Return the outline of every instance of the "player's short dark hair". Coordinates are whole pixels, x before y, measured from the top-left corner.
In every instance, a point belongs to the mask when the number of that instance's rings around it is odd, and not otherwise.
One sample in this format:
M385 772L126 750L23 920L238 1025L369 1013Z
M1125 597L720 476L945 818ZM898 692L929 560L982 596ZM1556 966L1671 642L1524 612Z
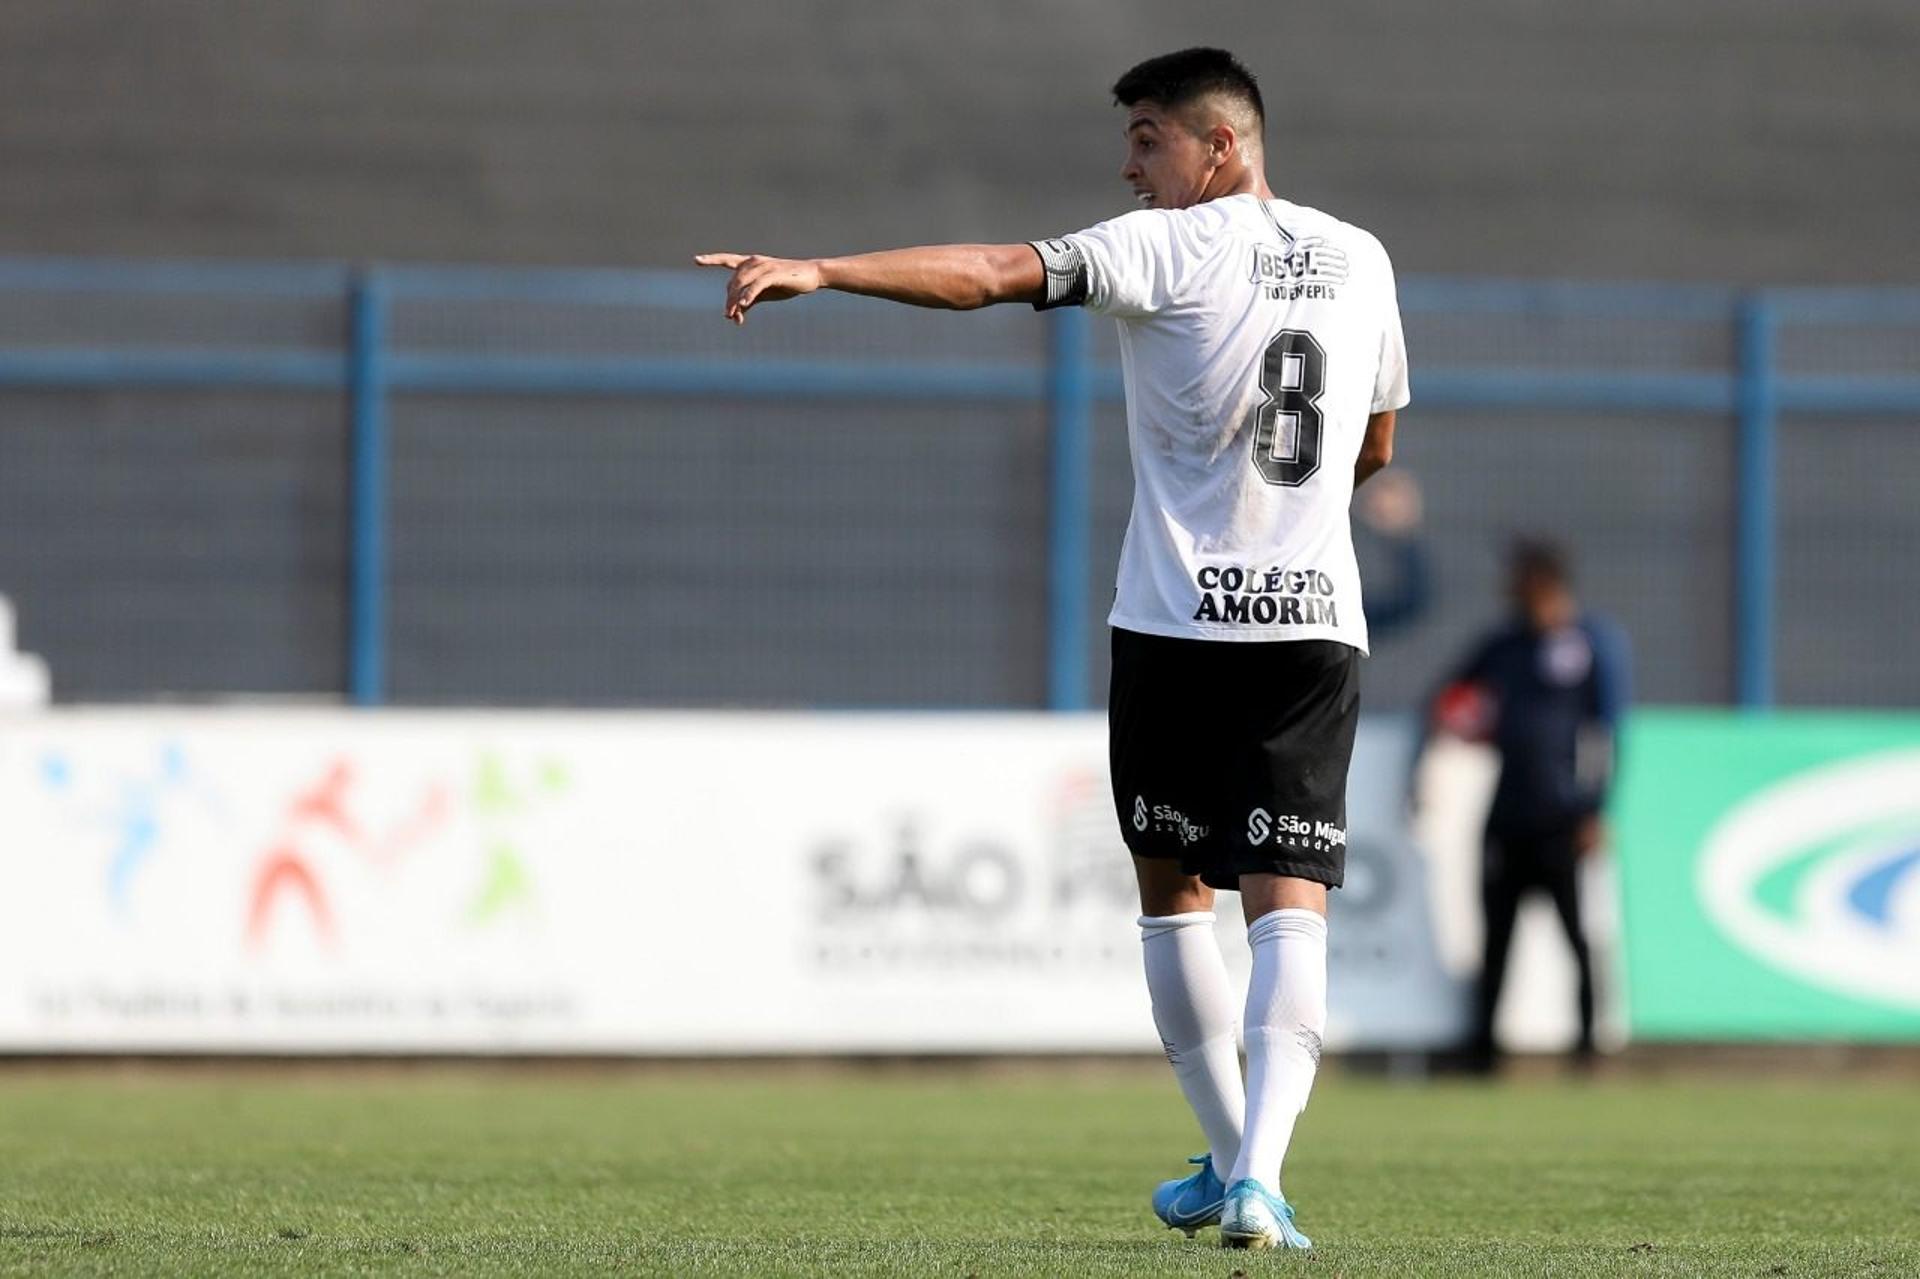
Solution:
M1116 81L1112 90L1117 103L1127 108L1146 100L1168 109L1183 108L1208 95L1220 94L1241 100L1251 106L1258 121L1264 125L1264 104L1254 75L1228 51L1210 47L1194 47L1150 58L1131 68Z
M1572 577L1571 559L1562 545L1548 538L1528 535L1515 538L1510 547L1508 557L1510 568L1515 577L1549 582L1562 586L1571 585Z

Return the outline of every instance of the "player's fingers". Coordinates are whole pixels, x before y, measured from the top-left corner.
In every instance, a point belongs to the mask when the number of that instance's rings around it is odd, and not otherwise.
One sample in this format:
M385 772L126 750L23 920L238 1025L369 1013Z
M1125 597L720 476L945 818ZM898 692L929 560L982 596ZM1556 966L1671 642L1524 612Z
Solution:
M738 270L728 284L727 316L737 324L744 323L745 313L752 303L754 293L750 276L747 269Z
M738 323L743 322L744 315L758 291L757 279L765 272L754 264L738 267L728 284L727 301L727 315Z
M707 253L695 255L693 260L700 265L735 269L747 260L746 255L731 253Z

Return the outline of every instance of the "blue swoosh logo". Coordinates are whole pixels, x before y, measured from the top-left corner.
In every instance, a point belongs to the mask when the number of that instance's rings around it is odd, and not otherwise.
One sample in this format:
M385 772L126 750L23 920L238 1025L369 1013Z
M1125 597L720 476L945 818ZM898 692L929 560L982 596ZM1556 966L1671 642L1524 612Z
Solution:
M1847 892L1847 902L1853 911L1882 929L1892 928L1891 904L1895 889L1904 877L1920 868L1920 846L1900 853L1862 873Z

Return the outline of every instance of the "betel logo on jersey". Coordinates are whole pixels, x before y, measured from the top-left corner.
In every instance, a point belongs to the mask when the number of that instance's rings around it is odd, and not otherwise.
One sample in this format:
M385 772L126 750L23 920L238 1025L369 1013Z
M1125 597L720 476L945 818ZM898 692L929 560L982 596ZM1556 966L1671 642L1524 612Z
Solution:
M1920 1010L1920 751L1907 750L1816 768L1770 787L1735 807L1707 834L1696 870L1696 889L1707 914L1719 930L1758 961L1827 990Z
M1263 287L1271 298L1290 301L1303 299L1336 300L1336 287L1348 278L1348 260L1344 250L1318 236L1290 240L1281 247L1254 246L1251 281Z

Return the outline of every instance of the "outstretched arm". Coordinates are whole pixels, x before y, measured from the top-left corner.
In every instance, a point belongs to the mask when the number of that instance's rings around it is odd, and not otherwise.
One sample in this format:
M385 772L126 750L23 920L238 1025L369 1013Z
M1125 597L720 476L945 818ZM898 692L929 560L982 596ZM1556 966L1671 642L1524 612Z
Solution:
M792 260L730 253L699 254L694 260L700 265L732 270L726 296L725 316L743 325L747 311L759 302L784 300L825 288L926 307L965 310L1002 302L1044 302L1046 276L1038 252L1029 244L1008 245L948 245L901 249L837 258Z

